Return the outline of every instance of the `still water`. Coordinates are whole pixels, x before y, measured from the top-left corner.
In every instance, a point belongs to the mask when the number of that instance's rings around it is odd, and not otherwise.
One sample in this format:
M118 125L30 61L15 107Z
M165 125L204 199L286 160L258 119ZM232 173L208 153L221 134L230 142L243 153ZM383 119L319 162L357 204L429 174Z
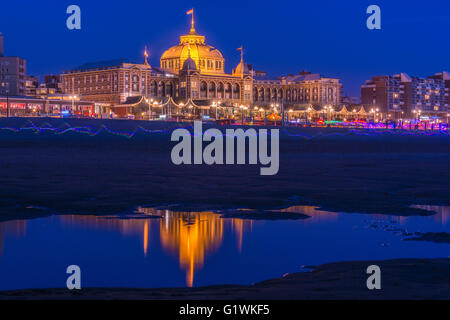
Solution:
M74 264L80 266L82 271L82 287L167 287L200 286L219 284L248 284L280 276L286 273L304 271L301 267L346 260L365 260L399 258L425 258L446 257L450 255L450 245L425 242L405 241L402 232L450 232L450 207L421 207L438 211L436 215L425 217L400 217L326 212L304 206L287 209L287 211L306 213L312 218L296 221L252 221L236 219L222 219L218 214L210 212L183 213L143 208L137 209L142 215L160 215L162 219L114 219L91 216L56 216L31 220L12 221L0 223L0 290L31 288L65 287L67 266Z

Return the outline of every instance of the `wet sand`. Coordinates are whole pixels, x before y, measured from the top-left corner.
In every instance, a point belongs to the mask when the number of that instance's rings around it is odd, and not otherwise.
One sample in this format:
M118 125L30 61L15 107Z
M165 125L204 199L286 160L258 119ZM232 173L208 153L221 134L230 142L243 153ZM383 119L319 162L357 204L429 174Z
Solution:
M154 123L134 121L93 120L33 119L35 125L43 126L47 122L59 128L90 126L95 131L105 126L116 132L133 132L139 125L157 132L146 133L141 130L131 139L103 131L95 136L71 132L60 134L45 132L38 134L28 130L19 133L0 129L0 175L2 179L0 186L0 220L31 218L56 214L87 214L112 215L127 212L140 205L153 206L164 204L178 204L178 209L189 210L248 208L257 210L278 209L293 205L314 205L330 211L391 214L396 215L429 215L434 213L409 207L414 204L450 205L450 135L437 133L412 135L404 131L384 133L380 131L316 128L284 128L280 135L280 170L277 176L259 176L260 166L176 166L171 163L170 154L174 143L170 142L171 130L184 124L158 122ZM26 123L26 119L0 119L0 127L21 127Z
M139 289L109 288L85 289L75 292L64 289L46 289L0 292L0 299L28 299L37 300L44 299L67 300L71 299L128 300L271 300L374 300L384 299L397 300L450 299L450 258L444 259L408 259L384 261L344 262L328 264L315 268L313 271L286 275L282 278L269 280L249 286L215 286L200 288ZM371 265L378 265L381 269L381 290L368 290L366 284L367 279L366 268Z

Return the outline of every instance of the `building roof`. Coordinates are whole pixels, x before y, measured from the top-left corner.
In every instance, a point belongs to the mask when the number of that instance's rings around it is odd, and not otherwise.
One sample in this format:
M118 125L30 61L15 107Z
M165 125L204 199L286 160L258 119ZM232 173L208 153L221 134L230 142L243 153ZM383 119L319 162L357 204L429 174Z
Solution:
M233 75L240 76L246 75L250 74L250 72L248 64L243 61L243 59L241 59L241 60L237 67L233 71Z
M197 70L197 67L195 62L190 56L184 61L182 70L186 71L191 70Z
M117 59L113 60L109 60L105 61L93 62L86 63L73 70L87 70L96 69L107 68L116 67L120 66L125 63L131 63L131 62L125 59Z
M281 85L281 79L279 77L275 77L270 75L258 76L259 75L252 77L257 81L266 81L280 83Z
M312 81L315 80L319 80L323 77L319 74L300 74L298 75L290 75L286 77L285 76L286 81L293 82Z

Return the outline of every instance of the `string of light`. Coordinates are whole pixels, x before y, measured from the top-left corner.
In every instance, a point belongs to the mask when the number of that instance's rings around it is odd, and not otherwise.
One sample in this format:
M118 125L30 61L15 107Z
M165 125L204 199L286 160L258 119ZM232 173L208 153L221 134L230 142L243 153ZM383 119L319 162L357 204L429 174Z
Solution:
M131 139L140 133L144 133L153 135L158 134L167 134L176 129L186 129L190 131L193 129L193 125L181 126L179 125L169 129L161 130L147 129L142 126L138 126L129 132L123 131L117 131L112 129L105 125L100 126L98 129L88 126L73 126L66 122L59 127L55 127L47 121L41 125L36 125L30 120L20 127L0 127L0 131L7 131L17 133L28 132L32 132L36 134L48 133L52 133L56 135L62 135L72 133L84 134L93 137L105 133L126 138ZM280 128L280 133L284 134L290 137L294 137L303 138L308 140L334 136L380 136L384 135L399 136L450 136L449 132L446 130L437 131L439 130L427 131L423 130L387 129L341 129L347 132L333 132L327 133L323 132L319 132L315 134L297 133L290 132L288 128ZM270 135L270 129L266 133ZM257 129L255 134L259 135Z

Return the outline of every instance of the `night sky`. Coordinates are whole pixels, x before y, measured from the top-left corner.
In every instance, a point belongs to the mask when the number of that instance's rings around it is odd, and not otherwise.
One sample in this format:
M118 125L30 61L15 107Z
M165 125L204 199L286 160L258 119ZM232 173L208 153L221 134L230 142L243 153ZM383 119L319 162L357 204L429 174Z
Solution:
M274 77L307 70L342 79L345 94L360 96L359 86L367 79L374 75L406 72L411 75L427 76L450 68L450 0L405 0L289 1L250 0L206 1L141 1L133 0L121 1L85 0L63 1L62 0L17 1L2 1L0 8L0 30L5 36L6 55L15 55L27 58L29 75L41 75L60 72L87 62L124 58L137 62L143 62L143 49L146 44L150 49L150 64L159 67L159 59L164 50L178 43L180 35L189 32L189 18L185 12L194 6L198 33L206 36L207 43L221 50L226 60L226 69L229 73L241 59L236 49L244 44L247 62L252 64L256 70L264 70ZM66 27L66 7L72 4L80 5L82 13L82 31L69 31ZM366 8L372 4L380 5L382 12L382 30L369 31L366 27Z

